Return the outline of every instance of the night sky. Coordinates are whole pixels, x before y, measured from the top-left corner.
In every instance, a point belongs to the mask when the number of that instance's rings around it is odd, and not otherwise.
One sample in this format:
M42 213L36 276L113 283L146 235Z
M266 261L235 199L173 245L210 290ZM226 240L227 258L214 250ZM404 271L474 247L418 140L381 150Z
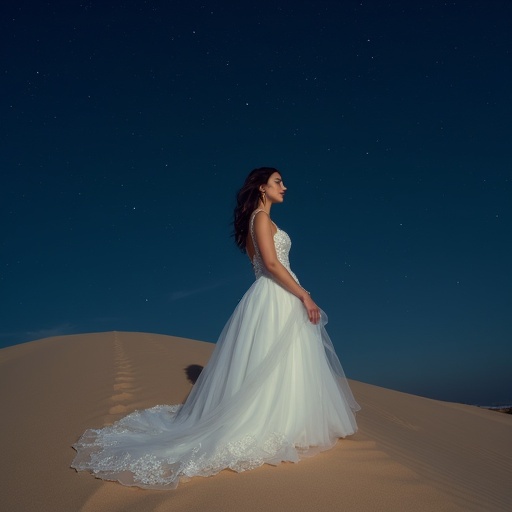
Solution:
M247 257L239 252L230 236L235 195L250 170L260 166L278 167L289 190L284 204L272 208L273 220L292 237L291 265L301 282L329 317L328 330L349 378L438 399L490 405L512 402L512 7L510 0L450 1L195 1L15 1L3 2L0 8L1 73L0 134L0 347L55 335L116 330L162 333L213 342L254 277Z

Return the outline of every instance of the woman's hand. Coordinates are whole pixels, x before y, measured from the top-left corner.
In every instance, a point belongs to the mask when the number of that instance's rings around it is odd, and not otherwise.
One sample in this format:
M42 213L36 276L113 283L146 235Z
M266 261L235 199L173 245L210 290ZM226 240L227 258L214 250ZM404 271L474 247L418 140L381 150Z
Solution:
M311 323L315 324L315 325L319 323L320 319L320 308L316 304L311 298L308 293L302 300L303 304L307 311L308 317Z

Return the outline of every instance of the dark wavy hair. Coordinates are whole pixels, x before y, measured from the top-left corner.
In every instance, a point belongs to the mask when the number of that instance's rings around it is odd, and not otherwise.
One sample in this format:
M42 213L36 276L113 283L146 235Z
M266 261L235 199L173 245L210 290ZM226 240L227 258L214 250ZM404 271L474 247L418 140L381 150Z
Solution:
M263 167L252 170L246 179L244 184L237 194L237 204L234 210L233 230L233 234L236 244L242 252L246 253L246 242L249 229L249 222L252 212L257 208L261 193L259 188L262 184L266 184L273 173L279 172L276 168Z

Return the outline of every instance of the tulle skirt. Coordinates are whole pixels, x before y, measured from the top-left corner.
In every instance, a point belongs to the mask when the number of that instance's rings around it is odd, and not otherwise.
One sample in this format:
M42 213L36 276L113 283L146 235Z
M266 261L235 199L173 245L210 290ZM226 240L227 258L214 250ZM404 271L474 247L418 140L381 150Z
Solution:
M110 426L86 431L74 446L77 454L71 466L78 470L88 470L98 477L144 488L169 489L176 487L180 480L195 476L209 476L228 468L238 472L252 469L266 463L275 465L283 461L298 462L301 457L309 456L333 446L338 438L353 434L357 429L354 412L359 409L352 394L325 328L327 318L323 311L320 325L309 323L305 309L298 299L266 276L260 276L246 293L225 326L209 361L183 405L159 405L146 410L136 411Z

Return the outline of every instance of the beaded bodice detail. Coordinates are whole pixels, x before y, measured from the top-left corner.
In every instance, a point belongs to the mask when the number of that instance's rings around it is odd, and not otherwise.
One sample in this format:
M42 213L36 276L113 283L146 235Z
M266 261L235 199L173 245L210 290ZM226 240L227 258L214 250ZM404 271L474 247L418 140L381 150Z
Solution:
M299 282L296 276L291 270L289 260L289 254L291 246L291 240L288 234L284 231L280 229L274 224L278 230L274 235L274 243L278 260L290 273L295 280L295 281ZM258 209L253 212L250 219L250 232L255 252L252 262L256 280L262 276L272 278L272 276L265 267L257 244L254 229L254 220L257 213L265 210ZM263 214L267 215L266 212Z

